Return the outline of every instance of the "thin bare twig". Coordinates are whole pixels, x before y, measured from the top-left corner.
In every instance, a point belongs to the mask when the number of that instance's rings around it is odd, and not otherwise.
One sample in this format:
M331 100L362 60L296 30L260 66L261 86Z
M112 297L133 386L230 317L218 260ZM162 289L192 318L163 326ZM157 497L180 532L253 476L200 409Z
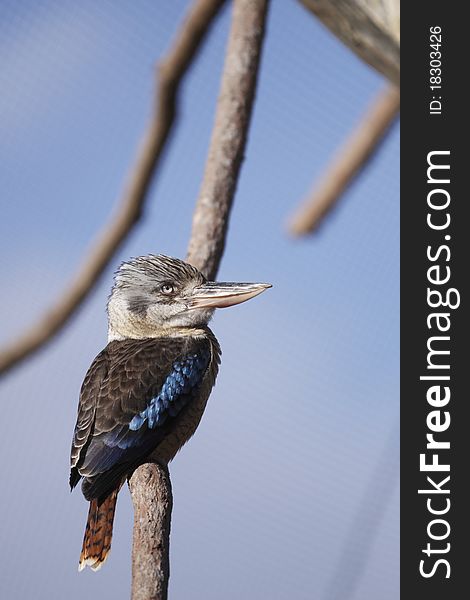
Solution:
M365 486L362 497L358 505L343 543L341 551L323 596L323 600L335 600L349 598L353 598L364 571L377 534L393 494L399 482L399 424L397 420L390 433Z
M57 302L33 326L0 352L0 374L5 373L48 342L60 331L88 295L119 247L127 237L142 215L144 204L148 197L149 188L173 125L177 109L177 99L181 81L193 61L209 27L225 0L197 0L189 12L170 51L159 66L155 109L139 149L136 161L131 170L129 180L120 203L115 214L97 237L74 278Z
M192 232L187 259L211 278L215 277L223 254L228 221L247 138L256 86L267 12L268 0L234 0L232 19L217 111L203 182L194 215ZM171 485L165 467L152 463L140 466L130 478L130 486L135 512L133 555L133 577L132 600L164 600L167 596L167 591L169 568L168 558L171 509Z
M359 124L343 145L328 167L320 180L315 186L310 196L293 215L288 226L289 232L296 237L314 232L328 213L333 209L345 190L365 165L387 132L398 113L400 102L399 91L394 86L390 86L379 94Z

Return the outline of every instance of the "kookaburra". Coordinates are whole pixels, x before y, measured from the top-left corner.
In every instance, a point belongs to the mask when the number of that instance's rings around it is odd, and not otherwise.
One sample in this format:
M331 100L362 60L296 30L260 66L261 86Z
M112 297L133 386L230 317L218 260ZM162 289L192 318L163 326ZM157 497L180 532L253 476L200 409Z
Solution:
M118 492L125 481L140 464L152 459L166 465L196 430L217 375L221 351L217 340L207 325L215 308L228 307L245 301L261 293L271 285L259 283L211 283L194 267L180 260L161 255L147 255L123 263L118 270L108 303L108 344L97 356L88 370L81 388L77 420L72 443L70 484L72 489L83 477L82 490L90 505L79 565L81 571L87 564L94 570L101 568L110 549L115 508Z

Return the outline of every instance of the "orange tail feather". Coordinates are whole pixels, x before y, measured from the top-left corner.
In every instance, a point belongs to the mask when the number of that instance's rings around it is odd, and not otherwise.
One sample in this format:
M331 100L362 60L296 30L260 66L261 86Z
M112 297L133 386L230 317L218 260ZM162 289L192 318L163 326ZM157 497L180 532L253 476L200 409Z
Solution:
M110 550L112 537L114 516L119 487L111 493L106 499L99 504L98 500L94 499L90 502L90 506L88 516L79 564L79 572L88 565L93 570L98 570L104 563Z

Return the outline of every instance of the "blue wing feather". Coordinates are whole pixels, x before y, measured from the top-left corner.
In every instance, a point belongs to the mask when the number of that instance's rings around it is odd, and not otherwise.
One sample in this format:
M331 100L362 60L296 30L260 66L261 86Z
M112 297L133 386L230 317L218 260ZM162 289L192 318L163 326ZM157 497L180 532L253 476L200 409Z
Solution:
M150 400L146 408L141 412L133 417L129 424L129 430L137 432L146 424L149 429L153 429L164 424L168 417L175 417L189 401L201 382L210 360L210 349L202 349L201 351L174 362L171 370L164 382L159 393Z

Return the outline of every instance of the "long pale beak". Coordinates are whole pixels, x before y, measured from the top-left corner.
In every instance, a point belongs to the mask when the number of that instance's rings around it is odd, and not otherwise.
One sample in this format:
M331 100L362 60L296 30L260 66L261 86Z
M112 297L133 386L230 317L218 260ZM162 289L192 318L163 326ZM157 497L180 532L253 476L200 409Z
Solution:
M271 287L272 284L260 283L207 282L202 285L195 288L189 302L189 309L202 308L222 308L232 306L246 301L258 295L267 289Z

